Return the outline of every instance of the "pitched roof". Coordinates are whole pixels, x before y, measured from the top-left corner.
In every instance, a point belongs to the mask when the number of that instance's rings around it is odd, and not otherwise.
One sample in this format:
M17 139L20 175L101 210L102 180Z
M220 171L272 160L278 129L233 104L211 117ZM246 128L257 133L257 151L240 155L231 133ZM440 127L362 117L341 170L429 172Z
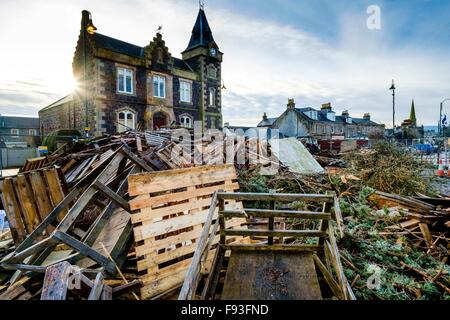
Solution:
M38 111L42 111L50 109L54 107L56 107L72 101L73 99L73 94L70 94L60 99L45 107Z
M186 51L202 46L206 47L212 43L216 44L215 43L211 30L204 11L201 7L200 9L197 18L196 22L193 28L191 37L188 46L185 51Z
M279 118L277 117L273 118L268 118L264 120L263 120L256 126L259 127L269 126L273 125L273 123Z
M110 37L98 33L92 34L92 39L97 47L113 51L114 52L134 57L141 58L145 58L144 48L130 43L126 42ZM182 60L177 58L173 58L175 68L180 69L187 71L194 72L190 66L186 62Z
M39 128L39 118L33 117L8 116L0 116L0 127L3 128L25 129Z
M142 47L132 44L113 38L98 33L92 34L92 39L97 47L110 50L119 53L135 57L142 58L144 57L144 51Z

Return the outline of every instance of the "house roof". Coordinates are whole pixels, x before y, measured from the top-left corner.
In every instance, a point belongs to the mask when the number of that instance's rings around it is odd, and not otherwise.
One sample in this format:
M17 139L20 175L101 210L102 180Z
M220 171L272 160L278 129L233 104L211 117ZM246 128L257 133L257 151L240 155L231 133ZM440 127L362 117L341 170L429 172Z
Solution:
M144 58L144 52L142 47L135 45L113 38L98 33L92 34L92 39L95 43L96 47L110 50L119 53L140 58Z
M197 47L207 47L211 44L216 45L207 19L204 10L200 8L195 24L193 28L191 37L188 46L185 51L193 49Z
M34 117L30 117L8 116L1 116L0 114L0 128L23 129L35 128L38 129L39 127L39 118Z
M134 57L140 58L144 58L145 56L144 48L130 43L107 36L98 33L92 34L92 39L94 42L96 47L113 51L114 52ZM187 71L193 72L192 68L184 61L177 58L173 58L175 68Z
M73 99L73 94L70 94L60 99L45 107L38 111L42 111L50 109L64 104L72 101Z
M264 120L263 120L256 126L258 127L262 127L274 125L272 124L279 118L277 117L273 118L268 118Z

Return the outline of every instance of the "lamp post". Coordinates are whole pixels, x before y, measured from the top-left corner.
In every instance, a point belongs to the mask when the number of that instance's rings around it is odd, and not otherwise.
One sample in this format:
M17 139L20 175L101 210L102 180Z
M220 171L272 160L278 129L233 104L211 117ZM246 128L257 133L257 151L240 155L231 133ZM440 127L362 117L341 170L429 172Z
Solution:
M439 136L442 136L443 135L442 124L442 116L443 106L444 102L449 101L450 101L450 98L447 98L443 100L440 104L440 117L439 121L438 130Z
M97 29L93 24L92 19L91 12L84 10L82 14L84 19L82 28L83 46L83 54L84 72L83 91L83 95L85 114L85 128L86 138L89 136L88 132L90 131L88 117L88 109L87 86L87 35L93 35Z
M392 80L392 84L389 90L392 90L393 102L393 113L392 117L393 129L393 139L395 139L395 92L396 86L395 88L394 80Z

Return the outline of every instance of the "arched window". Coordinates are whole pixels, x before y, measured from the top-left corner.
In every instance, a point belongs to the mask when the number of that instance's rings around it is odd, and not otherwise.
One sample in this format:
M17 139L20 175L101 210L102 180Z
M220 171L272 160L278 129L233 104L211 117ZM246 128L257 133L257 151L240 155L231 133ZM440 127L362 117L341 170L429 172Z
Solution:
M118 112L118 132L124 132L130 130L134 130L135 128L135 113L132 113L134 112L127 110L122 111Z
M188 128L192 128L193 126L193 120L191 116L186 114L184 114L180 116L180 125L183 127Z
M218 79L217 78L217 70L215 66L213 65L208 65L207 70L207 74L208 78Z
M211 106L215 106L216 104L216 89L214 88L210 88L209 91L209 105Z

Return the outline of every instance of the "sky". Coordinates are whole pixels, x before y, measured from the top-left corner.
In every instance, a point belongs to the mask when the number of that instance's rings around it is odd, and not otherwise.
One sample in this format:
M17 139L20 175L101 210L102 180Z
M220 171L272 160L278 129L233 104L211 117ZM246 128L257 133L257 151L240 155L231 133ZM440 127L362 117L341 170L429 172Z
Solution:
M439 118L439 103L450 95L450 0L226 0L205 0L205 11L215 39L224 56L222 75L226 88L223 92L222 110L225 122L235 125L256 126L265 111L269 117L276 117L285 110L288 98L294 98L298 107L319 107L323 103L330 102L337 114L348 109L352 117L360 117L370 111L372 119L392 128L392 97L389 88L393 78L396 84L396 124L408 118L412 99L415 103L417 117L419 124L436 125ZM198 0L32 0L0 0L0 114L37 116L38 110L70 93L75 85L72 76L72 61L80 26L81 12L84 8L92 13L94 23L100 33L141 46L146 46L153 38L159 25L163 26L163 37L172 55L179 58L187 45L198 11ZM374 14L368 6L377 6L379 10L379 28L368 28L367 21L373 22ZM443 111L450 114L450 102Z

